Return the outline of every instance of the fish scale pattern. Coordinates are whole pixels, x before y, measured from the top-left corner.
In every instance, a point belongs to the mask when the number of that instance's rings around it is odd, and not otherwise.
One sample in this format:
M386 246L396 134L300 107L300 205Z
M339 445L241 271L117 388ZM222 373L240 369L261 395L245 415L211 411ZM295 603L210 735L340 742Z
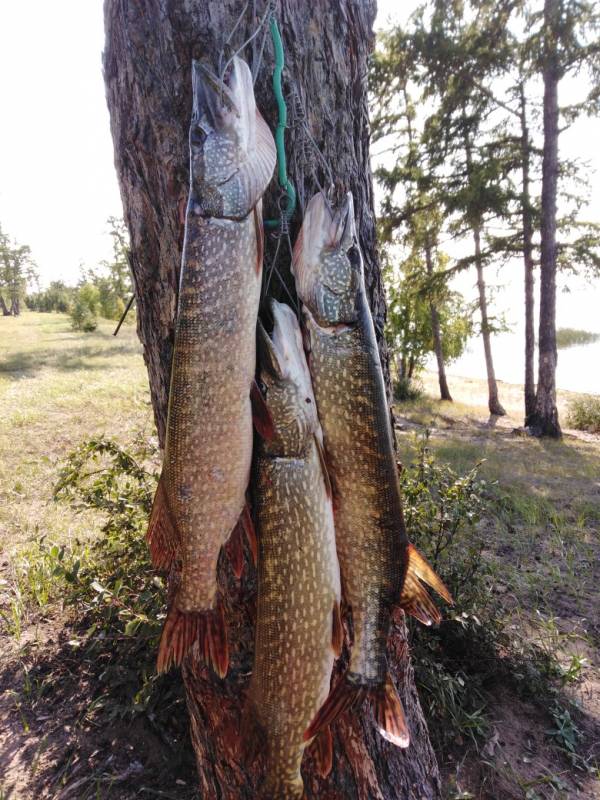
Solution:
M252 454L252 417L249 389L254 376L256 315L259 301L261 276L254 268L257 255L257 239L254 214L240 222L197 216L188 224L176 330L165 459L168 503L181 538L182 578L176 601L180 611L200 611L213 607L216 588L216 567L220 549L236 524L244 505Z
M273 301L274 329L273 340L259 327L261 380L274 431L271 438L260 443L255 472L254 491L259 544L257 617L255 660L245 714L263 741L266 754L266 777L260 792L260 798L302 798L303 786L300 771L307 727L328 694L335 650L339 654L341 631L339 618L340 580L336 551L332 502L321 453L321 433L297 320L291 308ZM320 763L324 775L332 765Z
M360 675L365 684L380 684L386 676L386 650L390 610L400 596L405 568L405 546L407 541L402 512L382 374L371 320L365 316L361 325L324 329L317 324L306 311L307 327L310 339L310 363L314 390L336 494L336 531L338 556L344 583L345 597L352 609L354 640L349 668L350 672Z
M255 661L249 696L257 720L267 739L267 788L274 793L268 797L301 798L303 793L300 766L304 748L303 733L328 693L334 657L331 642L334 605L339 602L339 583L331 502L326 493L325 484L315 443L311 441L305 456L300 458L259 458L257 466L257 516L259 535L259 586Z

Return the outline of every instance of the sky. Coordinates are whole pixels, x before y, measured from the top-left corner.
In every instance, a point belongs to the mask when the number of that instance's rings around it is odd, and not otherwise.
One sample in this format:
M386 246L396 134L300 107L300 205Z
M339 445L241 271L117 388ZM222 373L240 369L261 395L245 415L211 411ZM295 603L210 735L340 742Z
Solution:
M3 124L0 128L0 223L4 231L32 249L44 285L54 278L73 283L79 278L80 264L92 267L112 252L106 219L123 214L113 161L113 153L101 66L103 39L102 0L20 0L16 3L5 0L0 3L0 69ZM599 330L600 291L578 284L569 296L559 295L559 324L570 325L580 322ZM594 169L600 172L600 124L595 120L566 133L561 144L564 150L590 159ZM417 4L414 0L381 0L376 27L382 27L388 18L405 19ZM502 302L510 310L515 304L521 281L520 276L509 277ZM600 219L600 180L594 177L593 216ZM472 287L468 276L459 287L469 294ZM507 284L506 272L502 277L489 276L493 282Z

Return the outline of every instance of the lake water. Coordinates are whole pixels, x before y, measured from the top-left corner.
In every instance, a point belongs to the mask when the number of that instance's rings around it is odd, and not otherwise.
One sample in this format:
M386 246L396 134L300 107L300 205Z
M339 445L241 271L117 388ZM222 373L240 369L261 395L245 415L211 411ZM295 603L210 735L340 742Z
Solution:
M559 349L556 379L557 388L577 392L600 394L600 341L589 344ZM524 384L524 341L522 333L511 332L498 335L492 338L492 350L496 375L498 380L516 384ZM447 366L448 376L486 379L482 337L476 337L470 341L466 351L458 360ZM435 358L430 358L427 365L428 369L435 369Z

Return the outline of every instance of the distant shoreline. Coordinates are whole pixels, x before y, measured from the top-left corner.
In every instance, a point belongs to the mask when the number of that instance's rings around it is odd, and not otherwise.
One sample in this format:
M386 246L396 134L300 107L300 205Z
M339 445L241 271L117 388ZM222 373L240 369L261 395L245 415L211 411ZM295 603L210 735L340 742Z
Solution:
M476 408L485 412L487 408L488 390L486 379L457 376L449 373L447 377L451 394L455 402ZM500 401L507 412L507 416L519 426L523 424L524 405L523 394L523 384L513 383L498 380L498 385ZM565 426L569 403L575 398L587 395L592 396L598 396L597 394L577 392L561 389L557 389L557 404L561 423ZM424 391L432 397L439 398L438 376L436 371L427 369L418 375L418 380L422 383Z

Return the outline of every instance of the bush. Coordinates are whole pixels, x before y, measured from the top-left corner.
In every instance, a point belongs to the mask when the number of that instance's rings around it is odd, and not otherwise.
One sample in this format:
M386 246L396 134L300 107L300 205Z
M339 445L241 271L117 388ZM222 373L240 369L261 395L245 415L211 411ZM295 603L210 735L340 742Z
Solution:
M400 377L393 380L392 386L394 402L402 402L416 400L422 397L423 393L422 386L413 379L405 377Z
M569 426L576 429L593 433L600 433L600 397L590 395L580 397L573 400L569 406L567 421Z
M97 318L83 300L79 297L77 297L70 311L72 329L87 332L93 332L97 327L98 323Z

